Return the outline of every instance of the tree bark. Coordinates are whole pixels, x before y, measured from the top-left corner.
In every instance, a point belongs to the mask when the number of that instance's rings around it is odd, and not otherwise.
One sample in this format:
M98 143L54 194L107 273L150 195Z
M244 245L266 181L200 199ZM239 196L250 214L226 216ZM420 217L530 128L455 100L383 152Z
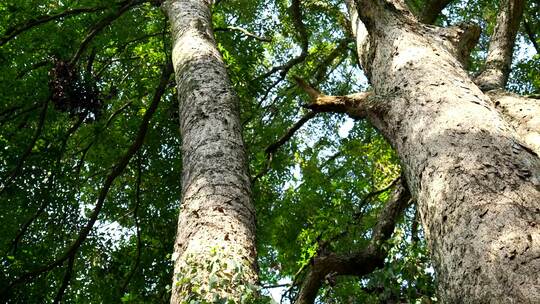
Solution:
M182 199L173 257L174 263L174 273L171 303L187 303L193 300L206 301L212 303L220 301L238 303L254 296L257 279L255 243L255 213L251 197L250 184L238 110L238 99L233 90L222 58L216 47L211 24L210 0L173 0L165 3L164 8L171 22L174 41L173 58L180 104L180 126L182 138Z
M540 159L522 140L487 96L470 80L458 57L460 44L448 37L444 31L418 23L400 0L358 0L356 3L360 19L357 39L359 56L372 85L374 97L379 105L362 108L370 112L365 115L389 140L400 157L411 193L417 201L428 244L436 268L440 297L444 303L540 303L540 188Z

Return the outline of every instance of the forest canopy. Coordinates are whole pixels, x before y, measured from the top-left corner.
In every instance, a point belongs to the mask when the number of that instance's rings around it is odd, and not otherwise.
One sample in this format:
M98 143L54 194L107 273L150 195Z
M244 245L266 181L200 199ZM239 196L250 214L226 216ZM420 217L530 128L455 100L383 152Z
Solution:
M172 63L175 34L159 0L5 0L0 3L0 231L0 298L7 303L169 303L173 284L174 247L182 196L182 143L180 98ZM214 0L211 5L211 27L236 97L256 216L257 291L266 302L298 303L311 292L316 303L429 303L441 301L437 289L440 274L434 268L416 199L418 191L407 190L412 175L393 142L365 116L316 104L321 96L349 96L353 93L377 91L375 71L366 68L347 0ZM473 23L479 30L477 39L463 62L463 69L472 80L489 68L486 60L502 4L515 1L466 1L406 0L407 10L417 19L435 29ZM514 17L517 30L508 80L503 89L537 101L540 93L540 2L526 1L522 14ZM316 265L332 257L344 263L339 268L318 271ZM527 179L539 174L527 169L515 169ZM363 253L374 259L359 260Z

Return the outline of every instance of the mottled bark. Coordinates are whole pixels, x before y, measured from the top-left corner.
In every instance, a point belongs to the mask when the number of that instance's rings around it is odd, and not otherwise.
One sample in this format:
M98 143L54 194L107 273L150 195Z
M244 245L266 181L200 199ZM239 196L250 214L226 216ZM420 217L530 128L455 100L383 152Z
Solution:
M499 11L495 28L490 41L489 47L484 69L476 79L475 81L481 89L485 91L495 89L503 89L507 82L510 71L513 55L513 51L515 40L523 13L525 0L501 0L499 3Z
M182 156L183 160L181 208L173 257L174 263L174 280L171 303L186 303L192 300L202 300L212 303L225 300L237 303L255 294L254 285L257 281L255 242L255 213L251 198L250 181L247 170L246 158L239 119L238 100L231 86L224 63L216 47L211 26L210 0L173 0L165 3L164 8L170 19L174 41L173 58L180 104L180 126L182 138Z
M395 187L389 200L378 216L378 221L373 231L373 235L369 245L359 251L349 254L340 255L335 253L326 253L320 254L313 258L307 274L303 281L298 295L295 304L313 304L320 288L323 284L324 279L341 275L348 275L363 276L370 273L384 265L384 261L387 255L387 251L384 242L390 238L394 230L396 222L402 214L410 199L410 194L406 186L401 180Z
M526 145L490 100L469 78L456 56L457 50L451 51L452 43L439 31L418 23L404 8L401 1L374 0L357 0L358 13L367 30L369 37L358 35L358 48L379 106L366 108L370 111L366 116L388 139L399 154L411 193L417 202L429 247L436 267L440 296L444 303L540 303L540 159Z
M529 149L531 149L535 154L540 155L540 100L536 99L522 97L516 94L500 90L494 90L487 93L487 94L491 99L496 108L501 112L509 123L514 127L518 134Z

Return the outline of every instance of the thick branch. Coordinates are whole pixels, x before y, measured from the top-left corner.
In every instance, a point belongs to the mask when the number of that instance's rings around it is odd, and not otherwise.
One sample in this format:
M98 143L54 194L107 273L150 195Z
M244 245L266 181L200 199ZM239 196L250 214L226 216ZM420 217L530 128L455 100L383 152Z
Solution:
M540 155L540 100L536 99L522 97L518 95L501 90L488 91L488 95L492 100L496 107L503 115L508 122L514 127L521 139L528 149L532 150L535 154Z
M170 76L173 72L172 63L170 62L164 67L160 81L153 98L152 102L144 115L136 137L133 143L113 168L107 177L99 193L97 201L94 209L89 217L89 221L81 230L77 238L63 255L51 263L24 274L10 284L7 289L0 292L0 295L17 285L27 281L33 278L49 271L63 264L68 259L73 257L88 236L98 218L109 190L116 178L121 175L124 170L135 153L139 150L142 145L148 129L150 120L155 112L163 94L164 94L168 84Z
M512 61L514 45L520 22L522 18L525 0L504 0L500 2L499 13L497 19L497 23L491 38L484 69L475 80L478 86L484 91L496 89L503 89L506 85L509 75Z
M453 26L442 28L438 28L433 29L437 34L444 38L442 42L447 48L462 65L465 69L468 65L469 58L471 52L477 44L479 40L481 32L481 28L477 24L471 23L460 23Z
M390 199L378 217L378 221L373 231L373 236L368 246L361 250L355 253L346 255L340 255L333 253L325 254L317 256L313 259L309 271L304 280L295 304L312 304L325 278L330 278L339 275L349 275L362 276L370 273L376 269L382 267L388 251L382 245L383 242L389 239L392 234L398 218L402 214L410 199L410 194L405 184L398 184L392 194Z
M305 107L317 112L345 113L354 118L358 119L366 117L367 112L371 107L372 102L370 99L372 92L366 92L356 93L344 96L328 96L323 94L299 77L294 77L299 87L301 87L310 97L311 103Z

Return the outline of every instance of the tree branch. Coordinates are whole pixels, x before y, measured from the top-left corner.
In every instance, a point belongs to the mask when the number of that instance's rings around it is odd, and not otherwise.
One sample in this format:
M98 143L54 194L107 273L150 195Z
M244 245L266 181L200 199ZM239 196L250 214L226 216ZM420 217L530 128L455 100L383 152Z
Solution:
M316 112L344 113L347 114L353 118L358 119L365 118L367 113L372 107L373 103L370 98L373 94L370 92L366 92L356 93L344 96L328 96L323 94L299 77L294 77L299 87L303 89L310 97L311 101L306 107Z
M95 38L95 36L109 25L114 21L120 17L131 8L135 6L145 2L145 0L126 0L121 3L120 8L115 12L105 17L92 26L86 37L82 41L78 49L69 62L70 66L74 66L91 41Z
M259 36L255 34L250 32L243 28L234 26L228 26L226 27L220 27L214 28L214 32L224 32L237 31L245 35L245 36L253 38L260 41L267 42L272 42L272 39L267 37Z
M523 13L525 0L502 0L500 3L499 11L495 28L490 40L488 53L483 71L478 76L475 80L476 84L484 91L496 89L503 89L506 85L509 76L512 60L515 41L519 26Z
M540 155L540 100L522 97L516 94L510 93L503 90L494 90L487 93L487 94L491 99L496 108L502 113L504 118L515 128L526 149L533 151L536 155Z
M142 244L140 226L138 215L138 210L140 206L141 186L142 167L140 151L139 150L137 161L137 176L136 185L135 206L133 212L133 218L135 223L136 231L137 244L136 245L137 250L135 260L131 269L124 281L120 290L120 295L123 296L128 286L136 271L139 266L141 257L142 248Z
M44 188L45 191L50 191L49 188L52 187L55 175L59 174L60 168L60 163L66 149L68 141L72 134L81 126L83 122L85 117L80 116L76 122L66 133L63 137L61 142L61 146L60 151L56 160L53 173L49 178L47 184ZM42 201L40 206L33 216L26 221L19 229L16 236L11 243L11 248L7 252L11 251L14 256L17 251L19 242L26 233L28 229L32 224L45 210L51 201L46 199Z
M257 78L258 79L263 79L281 70L281 75L284 79L285 76L292 67L301 62L304 61L308 54L309 42L309 38L305 26L303 22L303 16L301 6L301 0L293 0L289 9L295 29L297 33L297 36L301 46L301 54L284 64L280 66L275 67L270 70Z
M371 240L367 246L361 250L351 254L339 255L335 253L331 253L321 254L313 258L308 272L303 282L296 300L294 304L312 304L317 296L318 291L322 285L325 278L332 278L339 275L349 275L362 276L370 273L376 269L382 267L387 254L387 250L383 244L392 234L398 219L406 207L411 197L406 185L403 183L396 186L389 200L379 215L377 223L373 231L373 235Z
M60 303L70 282L71 278L73 274L73 270L74 262L76 258L76 253L69 258L67 267L64 276L62 284L59 289L57 293L53 302L54 304L59 303Z
M60 19L66 17L74 16L79 14L86 13L98 12L107 9L107 7L85 7L81 8L69 9L63 12L50 15L45 15L37 17L24 23L19 24L15 25L8 29L7 29L2 38L0 38L0 46L5 44L18 35L36 26L52 21Z
M3 193L13 181L19 174L23 167L26 160L30 155L37 141L41 135L45 122L46 115L50 99L50 95L43 104L42 107L39 118L38 125L32 138L26 149L23 153L16 166L6 178L4 182L0 186L0 195L4 194Z

